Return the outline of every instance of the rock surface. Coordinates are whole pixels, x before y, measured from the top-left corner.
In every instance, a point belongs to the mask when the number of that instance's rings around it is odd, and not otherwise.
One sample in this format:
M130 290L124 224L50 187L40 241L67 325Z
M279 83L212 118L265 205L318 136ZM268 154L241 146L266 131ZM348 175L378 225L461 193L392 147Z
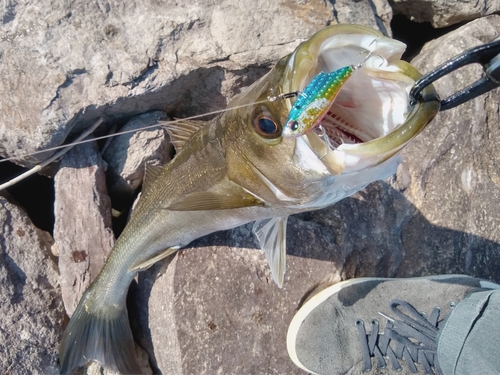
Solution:
M340 274L344 258L339 247L332 243L333 236L331 231L312 222L303 222L291 217L288 229L295 254L287 258L287 272L284 288L280 289L274 284L264 255L258 248L249 225L229 231L217 233L196 241L186 250L182 250L169 265L157 265L151 270L139 275L139 284L132 293L139 314L134 318L140 344L149 350L153 364L164 374L296 374L301 373L288 358L285 341L287 327L310 282L310 275Z
M55 247L59 256L59 269L61 273L61 286L64 303L67 313L71 316L84 292L99 273L114 243L114 237L111 220L111 203L107 193L104 163L94 142L77 145L64 156L60 163L59 170L55 177L55 204L54 208L55 216L54 233Z
M59 342L65 317L61 296L56 262L50 254L52 239L48 233L37 229L23 211L7 201L4 197L0 197L0 220L1 224L0 247L0 354L0 367L5 374L57 375L59 371L57 365Z
M495 13L500 11L500 2L496 0L462 1L434 0L392 0L395 14L403 14L414 22L430 22L434 28L440 28L468 21Z
M493 279L500 283L500 234L497 229L500 221L500 174L498 155L500 155L499 104L500 89L496 89L449 111L441 112L434 121L403 153L404 168L398 175L398 183L405 176L410 179L404 183L405 195L418 211L420 217L412 217L408 230L402 239L406 248L419 247L421 256L409 257L405 262L401 275L460 272ZM492 40L500 34L500 16L489 16L471 22L453 32L427 44L419 55L412 63L423 72L427 71L464 50ZM436 89L444 97L481 77L482 69L476 65L462 69L436 82ZM430 231L426 222L432 225Z
M129 1L125 4L114 1L97 2L52 0L42 7L31 1L13 3L0 9L0 107L2 115L0 130L0 156L13 156L61 144L72 130L77 133L100 117L123 120L148 111L160 109L180 115L197 114L224 107L228 96L263 72L259 67L271 64L292 50L297 44L328 24L337 22L357 22L388 29L390 9L385 0L378 0L375 8L369 0L358 1L355 14L348 0L336 1L336 11L331 3L319 0L299 1L260 0L235 3L230 0L217 2L195 1ZM19 164L30 165L45 158L45 154L17 160Z

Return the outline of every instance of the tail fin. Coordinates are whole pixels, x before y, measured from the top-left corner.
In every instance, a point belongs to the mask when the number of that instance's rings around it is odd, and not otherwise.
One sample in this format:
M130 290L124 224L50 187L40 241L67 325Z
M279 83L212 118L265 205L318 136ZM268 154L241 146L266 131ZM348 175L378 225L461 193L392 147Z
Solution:
M59 358L62 374L70 374L77 368L92 360L98 361L102 367L115 370L123 374L140 374L141 370L136 360L133 337L129 324L126 306L106 306L106 309L96 309L88 303L88 292L80 302L69 323L63 336L59 353Z

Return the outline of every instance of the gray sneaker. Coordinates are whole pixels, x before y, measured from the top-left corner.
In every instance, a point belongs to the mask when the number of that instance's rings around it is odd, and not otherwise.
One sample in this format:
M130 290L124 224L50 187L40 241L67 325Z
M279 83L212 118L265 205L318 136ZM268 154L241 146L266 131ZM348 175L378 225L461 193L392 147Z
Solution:
M359 374L370 371L374 374L407 374L414 373L437 374L441 373L437 359L437 335L442 322L450 313L455 305L472 292L480 290L500 288L497 284L484 280L463 275L441 275L437 276L401 279L367 278L353 279L335 284L314 294L298 311L290 324L287 335L287 348L290 357L297 366L313 374L323 375L344 374Z

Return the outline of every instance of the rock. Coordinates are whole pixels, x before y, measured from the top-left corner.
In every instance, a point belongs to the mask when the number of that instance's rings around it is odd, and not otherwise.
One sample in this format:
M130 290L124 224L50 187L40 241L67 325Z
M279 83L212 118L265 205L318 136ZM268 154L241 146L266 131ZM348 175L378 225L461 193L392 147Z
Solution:
M78 145L64 156L60 163L59 170L55 177L55 204L54 208L55 216L54 234L55 246L59 255L59 269L61 273L61 286L64 303L67 312L70 317L78 302L85 291L101 270L114 242L111 220L111 203L107 194L104 164L97 149L95 142Z
M103 369L98 362L93 361L81 368L76 371L74 375L123 375L118 372L113 370ZM153 373L149 364L149 359L147 354L140 346L136 344L135 347L136 358L138 362L141 371L140 375L152 375Z
M60 163L59 170L55 177L55 217L54 234L55 246L59 255L59 267L61 274L61 282L62 296L67 314L71 316L83 294L101 270L114 243L111 219L111 203L107 194L105 170L105 163L102 159L94 141L76 146L64 156ZM105 370L96 362L91 362L79 370L79 374L86 375L100 374L109 375L116 375L116 372ZM143 374L152 374L147 353L140 347L136 345L136 354ZM141 120L151 119L150 115Z
M150 357L161 373L184 374L255 374L259 373L292 374L301 373L287 357L285 336L288 324L306 290L311 286L311 275L339 274L344 260L339 248L334 245L331 231L316 224L291 218L289 226L289 240L295 250L294 255L288 257L288 268L284 288L280 289L274 284L264 254L259 250L249 225L229 231L214 234L196 241L185 250L181 250L171 263L157 265L150 270L139 275L139 286L134 288L132 299L139 310L133 319L140 345L149 350Z
M498 154L500 156L499 105L498 100L500 90L496 89L451 110L439 113L433 122L403 153L405 173L410 179L404 194L421 214L410 219L402 240L406 248L419 247L419 256L408 258L403 264L401 275L460 272L491 279L500 282L500 273L497 266L500 262L500 234L497 229L500 218L500 187ZM425 72L466 49L471 48L494 38L500 34L500 16L495 15L475 20L444 36L427 44L417 58L411 62L421 71ZM481 77L482 70L478 65L464 68L437 81L435 85L438 92L444 97ZM399 180L402 173L398 173Z
M391 26L390 25L393 15L393 11L388 1L382 0L377 0L367 1L363 0L359 1L345 0L337 0L332 2L334 10L335 21L340 24L362 24L380 30L385 36L392 36Z
M414 22L430 22L435 29L469 21L495 13L500 11L500 3L496 0L481 0L472 2L466 1L430 0L393 0L392 4L395 14L403 14Z
M57 265L50 252L52 240L51 236L35 227L25 213L2 197L0 197L1 244L0 249L0 353L0 366L5 374L59 375L59 371L57 366L59 341L61 337L65 317L58 277Z
M234 93L264 72L262 66L267 67L294 49L298 43L328 24L336 22L357 22L388 30L390 11L386 0L358 1L355 13L350 1L344 0L333 3L319 0L255 1L235 2L226 0L215 3L203 1L129 1L126 5L106 1L94 3L78 0L68 4L62 0L51 0L49 6L39 7L37 2L28 1L0 9L1 24L0 53L0 98L2 118L0 156L14 156L59 145L71 134L77 134L101 116L108 120L123 121L145 112L160 109L179 117L223 108L227 102L226 95ZM47 153L21 158L16 162L27 167L46 158Z
M173 146L169 143L169 139L165 130L160 127L158 127L114 137L102 156L106 160L108 167L107 171L108 183L110 194L116 194L122 196L130 197L142 183L146 163L156 165L166 165L170 160L173 153ZM120 129L120 132L131 131L135 129L141 129L155 124L159 121L167 119L166 113L159 111L146 113L136 117L129 121L124 127Z

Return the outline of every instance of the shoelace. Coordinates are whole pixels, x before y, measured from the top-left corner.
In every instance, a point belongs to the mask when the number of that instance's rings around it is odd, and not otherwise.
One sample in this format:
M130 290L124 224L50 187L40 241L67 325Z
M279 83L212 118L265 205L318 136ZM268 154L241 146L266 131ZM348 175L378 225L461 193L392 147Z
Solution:
M441 310L439 307L435 307L428 318L417 311L412 305L405 301L396 299L391 301L390 307L392 312L397 318L396 320L379 313L387 319L387 323L383 333L379 333L379 322L375 319L371 319L371 332L367 335L363 320L357 320L356 324L363 358L363 370L368 371L372 370L371 356L376 358L378 367L386 368L385 356L389 359L394 370L399 371L403 370L398 360L404 360L412 373L417 373L416 363L420 363L426 374L433 374L433 366L437 373L441 374L437 359L437 346L436 339L438 332L437 325ZM398 307L403 308L407 313L402 312Z

